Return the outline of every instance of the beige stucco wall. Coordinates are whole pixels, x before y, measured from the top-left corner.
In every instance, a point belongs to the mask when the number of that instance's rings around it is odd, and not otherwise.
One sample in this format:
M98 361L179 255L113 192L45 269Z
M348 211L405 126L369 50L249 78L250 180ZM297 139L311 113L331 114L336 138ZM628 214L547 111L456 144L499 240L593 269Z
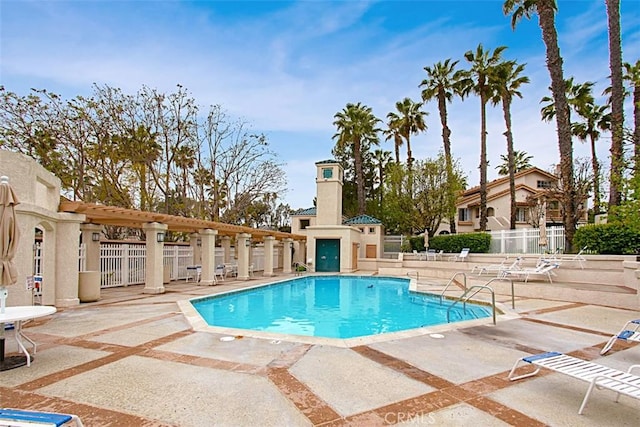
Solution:
M62 307L79 304L78 293L78 276L80 223L85 219L85 215L62 213L57 212L60 196L60 180L32 159L21 154L0 150L0 175L6 175L20 202L16 207L16 214L20 237L15 261L18 272L17 283L9 287L8 306L27 305L32 304L32 292L26 289L26 278L34 274L34 246L37 227L43 232L42 248L43 304Z
M307 239L307 259L311 258L315 260L316 250L316 239L340 239L340 272L351 272L355 271L355 267L352 263L353 248L352 243L359 243L360 232L357 228L346 226L338 225L336 226L319 226L309 227L306 229Z
M316 225L334 225L342 223L342 190L343 170L339 163L317 163L316 185L317 189L317 203ZM323 178L323 169L332 169L332 178Z

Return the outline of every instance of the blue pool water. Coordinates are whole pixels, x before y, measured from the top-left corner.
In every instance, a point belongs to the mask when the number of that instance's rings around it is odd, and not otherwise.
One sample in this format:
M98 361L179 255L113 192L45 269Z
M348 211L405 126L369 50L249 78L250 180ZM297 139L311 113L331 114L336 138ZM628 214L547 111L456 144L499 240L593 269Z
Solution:
M351 276L306 276L263 287L217 296L213 296L191 300L192 304L209 325L290 334L335 338L351 338L379 334L447 323L447 308L450 303L446 299L441 306L438 296L409 292L409 279L377 277ZM478 305L468 304L464 313L461 305L454 307L450 315L451 321L467 320L491 316L490 308Z

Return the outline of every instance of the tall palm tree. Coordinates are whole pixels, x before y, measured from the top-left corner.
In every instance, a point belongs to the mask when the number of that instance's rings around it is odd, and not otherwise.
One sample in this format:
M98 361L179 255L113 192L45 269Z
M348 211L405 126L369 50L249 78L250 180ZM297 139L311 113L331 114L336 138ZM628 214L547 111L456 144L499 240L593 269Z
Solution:
M514 172L517 173L523 170L528 169L532 167L530 161L533 157L524 151L514 150L513 152L513 156ZM499 156L503 163L497 166L496 167L499 175L504 176L509 175L509 159L508 155L503 154Z
M387 116L389 122L394 122L398 127L399 132L406 142L407 146L407 166L410 172L413 160L410 142L411 135L417 134L426 130L427 126L425 122L425 117L429 114L421 109L424 103L420 102L415 102L407 97L395 104L397 112L390 112Z
M451 132L448 126L447 113L447 103L452 101L454 95L460 95L460 82L461 72L456 72L455 68L459 61L455 61L451 62L451 59L447 59L443 62L438 62L431 67L427 66L423 68L427 74L427 78L422 81L419 87L424 87L421 94L423 101L427 102L433 99L437 99L442 131L443 144L446 166L448 188L452 189L453 163L451 153L451 145L450 138ZM456 234L455 215L455 211L449 219L450 231L452 234Z
M400 133L400 121L396 114L395 117L389 117L390 115L386 116L388 117L387 128L383 132L386 141L393 139L394 142L395 158L396 163L400 163L400 148L403 143L402 135Z
M334 125L337 129L337 133L333 137L336 141L336 145L340 147L351 146L353 150L358 206L358 213L361 215L365 213L365 197L364 184L363 161L361 149L363 141L366 140L373 142L377 142L377 133L381 130L376 127L380 120L374 116L371 108L358 102L357 104L348 103L344 109L334 115Z
M494 78L496 91L492 100L493 105L500 103L502 104L506 130L504 133L507 141L507 147L508 169L510 193L510 229L516 229L516 207L515 174L515 162L510 108L514 96L522 99L522 95L519 90L519 87L530 82L529 77L520 75L524 70L526 64L518 64L514 61L506 61L498 65L495 73L491 76Z
M620 22L620 0L605 0L606 5L608 22L609 42L609 50L611 78L611 124L612 138L610 151L611 156L609 206L615 206L619 205L622 199L622 177L624 166L623 140L624 112L624 90L623 86L622 57Z
M471 64L471 68L465 73L461 75L461 93L465 96L472 92L479 96L481 108L481 144L480 167L480 230L485 232L487 223L487 157L486 138L487 134L486 129L486 105L492 97L495 90L492 86L493 81L491 75L501 60L501 54L506 48L506 46L497 47L492 54L489 50L485 51L481 43L479 44L475 51L467 51L464 56L467 61Z
M640 183L640 60L637 60L635 64L625 63L624 66L624 79L628 81L633 89L633 93L632 97L633 101L634 127L632 139L634 148L634 163L633 175L637 183Z
M561 175L565 190L564 218L566 249L570 251L576 228L576 211L579 201L575 191L573 167L573 150L569 110L564 89L563 62L560 52L555 24L555 16L557 5L555 0L505 0L503 4L503 13L511 15L511 23L513 29L523 17L530 18L533 14L538 14L538 20L546 50L546 60L551 80L552 93L558 113L556 119L560 157Z
M600 130L610 130L610 114L607 113L608 105L599 106L592 102L588 102L576 109L576 111L585 121L572 123L572 133L582 141L589 139L591 151L593 176L593 186L594 214L600 214L600 167L597 155L596 146L596 142L600 137Z
M384 182L387 168L389 164L392 160L390 152L385 150L380 149L376 149L373 153L373 158L376 167L378 171L378 177L379 182L378 189L378 207L380 212L383 204L384 194Z

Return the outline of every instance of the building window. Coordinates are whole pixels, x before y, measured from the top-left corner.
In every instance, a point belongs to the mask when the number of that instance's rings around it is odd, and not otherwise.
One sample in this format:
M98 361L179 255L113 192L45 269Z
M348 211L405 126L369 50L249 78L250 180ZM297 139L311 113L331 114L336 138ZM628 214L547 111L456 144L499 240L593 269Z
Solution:
M458 215L458 220L461 221L470 221L470 216L469 209L467 208L459 208Z
M527 214L527 209L525 208L517 208L516 211L516 221L519 222L525 222L527 221L527 217L526 212Z
M487 210L487 217L491 217L495 216L495 211L493 207L488 207Z
M301 219L300 222L300 229L302 230L307 228L310 224L310 220L308 219Z
M359 226L359 231L364 234L364 228L360 227Z
M369 227L369 234L375 234L375 228L373 227Z
M552 182L550 181L537 180L537 188L551 188L552 186Z
M554 200L555 201L549 201L547 204L548 209L556 210L559 209L559 202Z
M324 179L328 179L332 178L333 174L333 169L331 168L323 168L322 171L322 175Z

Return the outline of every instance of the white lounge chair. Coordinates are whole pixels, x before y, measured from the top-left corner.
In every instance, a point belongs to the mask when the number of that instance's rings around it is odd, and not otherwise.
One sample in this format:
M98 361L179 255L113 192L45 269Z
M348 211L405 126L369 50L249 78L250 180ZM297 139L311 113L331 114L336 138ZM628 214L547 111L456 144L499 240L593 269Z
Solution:
M53 426L57 427L66 425L71 422L75 422L76 427L84 427L78 416L70 414L65 414L27 410L3 408L0 411L0 426L30 427L43 426Z
M587 262L583 255L583 253L587 250L588 246L585 246L576 254L572 256L564 257L559 258L563 261L578 262L580 266L581 269L585 269L584 268L583 262Z
M622 393L640 400L640 376L632 373L634 369L640 368L640 365L632 365L626 372L611 368L592 362L587 361L555 352L550 352L521 358L517 360L510 372L508 378L512 381L536 375L542 367L588 382L589 386L579 410L578 415L582 413L594 388L611 390L617 393L616 403ZM517 376L513 375L522 361L536 366L535 371Z
M506 264L510 257L505 257L505 258L500 264L478 265L474 266L471 273L478 273L478 275L483 275L481 274L490 272L494 271L497 272L497 275L500 276L504 270L511 270L520 269L519 264L522 258L518 257L509 265Z
M533 268L515 268L501 271L500 277L507 278L511 276L523 277L526 284L530 276L547 276L550 283L553 283L551 278L552 274L556 274L552 270L559 268L559 264L546 262L547 263L540 263L537 267Z
M635 319L627 322L619 332L612 336L608 342L605 345L601 351L600 354L604 355L611 349L616 340L620 340L628 342L640 342L640 319Z
M453 256L449 258L449 261L455 261L453 262L462 261L466 261L470 252L470 248L463 248L460 253L460 254Z

